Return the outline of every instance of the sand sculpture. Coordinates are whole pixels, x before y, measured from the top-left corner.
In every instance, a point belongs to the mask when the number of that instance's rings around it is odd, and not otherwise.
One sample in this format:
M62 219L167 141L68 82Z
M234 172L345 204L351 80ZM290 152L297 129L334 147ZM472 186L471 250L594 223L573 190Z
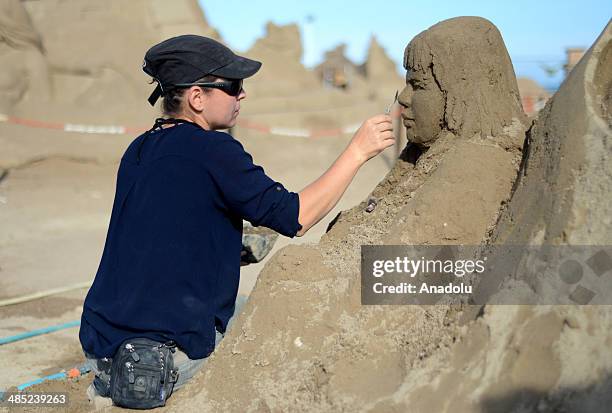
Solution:
M554 97L554 101L546 105L529 134L523 169L519 177L512 204L503 212L494 241L524 243L529 242L607 245L612 241L612 233L601 231L601 227L609 228L612 223L612 205L607 201L612 188L612 166L608 160L612 147L609 139L612 120L610 105L612 89L612 42L612 28L609 23L596 42L570 74ZM545 137L554 133L554 139ZM532 187L539 188L536 195Z
M0 203L4 211L2 285L5 298L89 280L94 273L103 243L115 180L117 162L134 135L130 134L110 136L41 129L1 122ZM79 123L97 125L147 126L160 111L147 107L146 99L152 87L140 69L142 55L147 48L185 23L185 31L205 34L206 27L196 24L200 18L190 7L196 0L165 1L161 0L111 0L103 2L86 0L25 0L15 3L26 8L32 23L28 28L41 34L50 80L44 82L55 92L49 105L32 105L21 99L8 113L21 118L59 123ZM290 96L273 96L276 91L265 84L268 94L264 101L249 96L241 119L251 111L258 114L252 121L269 126L318 130L349 126L385 108L392 100L392 93L377 101L370 101L360 94L325 90L320 84L300 90ZM254 155L272 176L283 176L286 170L291 170L290 182L298 186L327 167L349 138L349 134L318 140L279 136L243 129L236 134L241 140L250 133L259 134L249 141ZM65 337L43 339L39 352L22 352L20 347L3 346L3 352L15 360L4 379L5 387L82 362L80 346L68 330ZM28 307L16 307L5 320L5 334L9 334L13 326L23 325L22 314L40 314L40 327L78 319L77 311L68 312L83 303L76 291L72 297L37 301L34 308L46 308L32 313ZM366 186L371 189L387 169L382 160L376 159L356 182L373 182ZM90 379L72 384L85 386L82 390L71 387L71 411L87 410L84 390ZM276 65L275 78L286 77L288 65ZM48 382L59 387L57 391L66 391L65 382ZM360 192L358 183L347 199ZM168 15L167 7L184 15ZM112 36L107 35L109 26L113 28ZM141 32L134 34L133 27L138 27ZM279 160L279 152L288 155Z
M340 216L318 245L287 247L276 254L263 270L244 312L201 374L172 401L171 408L182 411L196 406L199 411L239 410L252 411L369 411L406 411L404 403L411 385L427 378L419 376L419 369L433 354L446 353L461 336L457 312L446 307L362 306L360 302L359 253L361 244L402 243L478 243L485 240L503 202L509 197L512 183L516 176L525 126L513 70L500 34L490 22L479 18L458 18L439 23L415 38L407 47L404 64L409 71L408 82L401 98L410 143L393 169L371 195L377 200L374 210L366 212L367 201ZM480 61L481 67L473 67L473 61Z
M351 89L359 86L363 87L364 79L359 67L349 59L345 55L347 44L341 43L334 48L325 52L325 56L322 62L313 69L322 83L328 87L335 87L341 89Z
M612 356L609 351L612 334L612 313L609 306L495 306L487 305L475 322L468 325L462 340L448 352L437 352L422 365L418 377L432 378L430 383L404 382L402 398L411 411L560 412L607 412L612 401L609 391L612 385ZM612 188L611 143L610 92L612 88L612 25L608 24L598 39L570 74L553 98L549 101L528 133L521 171L511 199L507 204L491 237L491 242L497 244L612 245L609 195ZM602 276L612 277L610 268ZM560 264L553 258L550 265Z
M245 88L248 97L240 119L245 123L250 122L284 128L311 130L329 130L343 128L382 110L389 104L391 99L387 95L394 93L403 83L397 74L395 67L386 77L388 81L384 83L387 93L373 94L367 83L362 76L351 76L351 87L343 90L324 86L320 74L303 66L301 60L303 51L299 29L296 24L282 25L267 23L265 35L258 39L246 55L264 63L259 73L245 82ZM254 130L237 128L237 136L248 137Z
M503 163L518 151L523 123L519 112L514 122L515 86L495 90L495 82L471 88L476 91L506 92L505 110L489 103L472 112L463 90L451 94L453 70L444 66L458 57L441 52L431 65L421 64L422 76L432 77L444 100L442 116L426 117L423 130L405 109L412 141L393 170L371 195L378 201L370 213L364 212L370 201L342 214L319 245L285 248L267 265L243 314L195 381L170 399L168 411L363 411L468 412L575 411L604 412L609 410L612 369L611 336L612 318L606 306L564 307L484 306L472 322L445 307L364 307L360 304L356 246L366 243L427 241L451 243L485 239L492 243L586 243L611 244L609 195L612 184L610 161L612 28L608 26L543 111L528 133L518 180L501 213L491 212L495 227L478 218L475 226L487 229L481 235L470 228L449 233L435 226L414 235L405 221L418 206L431 218L430 208L444 214L439 204L446 203L445 210L459 211L461 199L448 202L449 194L462 185L441 186L444 199L436 198L433 184L483 160L465 149L479 143ZM444 32L458 41L473 33L470 44L498 32L484 20L471 18L450 20L419 36L434 50L435 34ZM70 383L71 411L84 411L86 406L78 403L88 381ZM486 213L495 209L485 201L505 192L499 188L481 199L478 193L465 198ZM407 56L412 69L419 69L419 42L414 41ZM43 18L34 10L47 2L25 1L26 8L37 16L35 22ZM403 102L412 104L420 89L404 91ZM66 391L66 383L57 381L47 384L55 391ZM500 84L504 85L504 64L498 65ZM473 225L459 213L453 222ZM506 183L502 169L492 169ZM457 153L469 152L463 163ZM436 104L425 107L435 113ZM5 36L0 50L6 51Z
M38 40L28 41L41 51L44 44L44 57L49 66L48 74L39 72L48 66L40 57L34 63L31 56L16 59L29 64L38 71L30 78L45 85L51 85L53 92L53 105L42 106L20 101L16 109L20 116L37 119L78 121L96 123L109 123L144 124L159 113L144 104L151 88L141 70L143 54L152 45L168 37L185 33L193 33L218 38L218 33L209 26L196 0L184 0L172 2L141 0L126 2L119 0L100 2L94 0L42 1L25 0L5 2L3 7L10 7L14 10L21 9L19 16L9 13L2 15L11 24L1 24L16 35L29 31L29 39L36 39L35 33L40 33ZM12 29L17 23L22 28L17 31Z
M290 96L308 91L315 90L321 87L314 74L306 69L301 63L302 54L303 52L299 30L296 24L280 26L270 22L266 24L266 32L264 36L258 39L245 56L264 62L262 68L256 76L249 80L248 87L248 92L251 98L266 97L272 96L276 98ZM275 87L270 87L271 83Z
M149 108L145 100L152 89L141 69L143 53L153 44L176 34L195 33L219 39L219 33L210 26L197 0L183 0L171 2L160 0L109 0L103 3L93 0L4 1L0 59L7 62L0 77L0 106L5 107L1 111L23 118L56 122L145 126L160 113L158 108ZM325 89L314 73L301 65L302 45L297 25L278 26L269 22L264 35L246 54L265 62L261 72L245 84L249 102L244 108L242 119L267 126L316 130L342 128L370 115L388 104L387 100L368 98L368 89L364 87L346 93ZM27 99L29 87L26 78L39 92L41 98L53 91L50 105L35 105ZM389 86L394 91L401 85L394 70L385 78L393 80ZM236 131L242 136L254 133L252 129Z
M23 100L29 101L33 98L32 93L36 94L33 101L44 102L49 99L51 91L49 87L49 75L41 38L34 28L27 12L24 8L22 2L18 0L8 0L0 3L0 65L3 69L0 73L0 113L9 114L17 103Z
M384 49L377 40L375 36L372 36L369 45L366 59L361 68L370 86L377 90L383 85L394 87L398 84L397 80L398 76L395 63L389 57Z
M458 18L443 22L418 35L406 48L404 64L407 70L407 85L399 96L408 144L396 166L371 195L377 205L374 214L363 213L368 201L359 207L341 215L336 223L336 233L351 239L356 253L361 243L401 244L479 244L495 221L501 202L507 198L517 171L526 126L511 63L498 31L486 19ZM353 232L363 233L366 237L355 239ZM470 205L470 208L450 208L451 205ZM466 53L454 53L461 46ZM476 68L473 61L481 62ZM468 29L461 28L469 22Z
M334 87L347 90L366 91L368 99L385 98L390 94L394 93L403 80L398 74L395 62L391 60L384 49L378 42L375 36L371 37L365 62L359 65L353 62L345 55L346 49L346 44L340 44L325 53L324 61L314 68L318 77L329 87Z

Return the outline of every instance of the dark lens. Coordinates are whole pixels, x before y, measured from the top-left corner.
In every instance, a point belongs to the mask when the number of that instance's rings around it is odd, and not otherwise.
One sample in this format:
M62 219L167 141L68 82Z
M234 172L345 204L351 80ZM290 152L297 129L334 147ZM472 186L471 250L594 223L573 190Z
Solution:
M243 80L241 79L237 80L232 80L230 84L229 93L232 96L238 96L242 90Z

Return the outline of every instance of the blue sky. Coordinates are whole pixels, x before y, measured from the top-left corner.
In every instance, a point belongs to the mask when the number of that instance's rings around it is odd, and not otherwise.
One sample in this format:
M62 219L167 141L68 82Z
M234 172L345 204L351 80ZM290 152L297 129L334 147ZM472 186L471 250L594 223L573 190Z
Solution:
M559 68L565 60L565 47L588 47L593 43L612 15L612 1L594 0L572 1L556 0L471 1L447 0L434 1L392 0L382 1L312 0L300 2L292 2L276 0L248 1L231 0L213 1L199 0L211 25L216 28L230 47L237 51L244 51L251 47L256 39L264 35L266 21L272 21L277 24L297 23L301 27L304 50L303 64L310 67L321 61L324 52L343 42L347 44L347 54L354 62L361 63L365 58L370 38L374 34L387 52L397 63L400 72L404 47L415 35L441 20L462 15L477 15L489 19L500 29L513 62L517 76L530 76L548 88L556 88L562 79L562 69L552 78L541 67Z

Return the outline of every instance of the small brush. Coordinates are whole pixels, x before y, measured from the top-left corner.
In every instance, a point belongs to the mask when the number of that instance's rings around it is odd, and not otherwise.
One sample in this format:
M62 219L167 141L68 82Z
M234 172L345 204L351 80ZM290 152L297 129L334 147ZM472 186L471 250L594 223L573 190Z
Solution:
M391 110L394 104L397 102L399 91L397 90L393 101L387 108L385 111L385 114L388 115L391 113Z

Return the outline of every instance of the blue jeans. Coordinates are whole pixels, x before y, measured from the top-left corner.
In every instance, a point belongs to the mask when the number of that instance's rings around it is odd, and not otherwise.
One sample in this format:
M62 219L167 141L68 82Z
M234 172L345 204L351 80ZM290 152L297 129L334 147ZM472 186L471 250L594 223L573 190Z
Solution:
M98 359L94 356L85 352L86 360L86 365L95 375L93 385L98 396L109 397L110 373L110 369L112 362L112 358L106 358ZM177 348L174 354L174 365L178 372L178 379L174 386L174 391L178 390L202 368L207 358L195 359L190 359L184 352ZM234 314L228 323L227 329L230 328L235 316L240 312L247 300L247 296L238 295L236 300ZM215 348L223 338L224 335L216 331Z

